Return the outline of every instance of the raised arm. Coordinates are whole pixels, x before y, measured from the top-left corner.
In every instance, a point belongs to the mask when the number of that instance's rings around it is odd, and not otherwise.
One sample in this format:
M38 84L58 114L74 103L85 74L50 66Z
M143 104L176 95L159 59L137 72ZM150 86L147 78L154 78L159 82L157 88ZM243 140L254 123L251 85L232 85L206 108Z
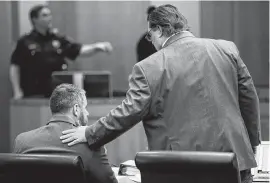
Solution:
M81 46L83 47L81 47L79 56L81 56L86 57L91 56L97 53L102 52L110 53L113 49L112 45L110 44L112 43L106 42L96 42L98 43L90 44L85 44Z

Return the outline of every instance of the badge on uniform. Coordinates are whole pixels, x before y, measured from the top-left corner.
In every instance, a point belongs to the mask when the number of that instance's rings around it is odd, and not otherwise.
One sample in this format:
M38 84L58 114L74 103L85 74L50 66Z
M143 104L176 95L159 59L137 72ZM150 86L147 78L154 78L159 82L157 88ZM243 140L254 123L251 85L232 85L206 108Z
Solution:
M35 44L29 44L28 47L29 50L33 50L37 48L37 45Z
M29 43L28 48L31 52L31 55L34 56L36 52L35 50L37 49L37 45L33 43L34 44L30 44Z
M53 40L52 42L52 46L57 49L58 48L60 47L60 42L57 40Z
M58 34L59 32L57 28L53 28L49 30L51 34Z

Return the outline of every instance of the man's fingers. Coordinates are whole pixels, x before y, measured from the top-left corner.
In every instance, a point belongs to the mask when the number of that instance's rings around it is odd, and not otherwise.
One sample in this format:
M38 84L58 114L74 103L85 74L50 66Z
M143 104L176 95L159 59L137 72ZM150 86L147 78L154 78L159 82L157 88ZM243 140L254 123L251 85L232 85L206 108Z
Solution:
M68 143L75 140L74 137L71 137L67 138L63 140L62 139L62 143Z
M60 138L61 140L66 139L73 136L73 133L69 133L71 134L68 134L60 136Z
M69 143L68 142L68 146L72 146L76 144L80 143L80 141L78 139L73 141Z
M110 42L103 42L99 43L100 45L100 49L104 51L105 52L110 52L108 53L112 52L113 48Z
M63 135L76 132L76 129L69 129L62 132L62 134L65 134Z

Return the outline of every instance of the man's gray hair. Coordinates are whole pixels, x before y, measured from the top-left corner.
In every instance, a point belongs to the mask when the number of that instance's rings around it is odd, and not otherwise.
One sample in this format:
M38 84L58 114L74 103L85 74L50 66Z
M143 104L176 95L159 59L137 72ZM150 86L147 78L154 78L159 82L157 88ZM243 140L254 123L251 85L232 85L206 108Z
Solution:
M175 6L168 4L166 4L158 7L149 14L147 19L149 22L150 29L151 28L155 28L159 25L162 29L162 32L164 36L168 37L175 33L186 30L189 30L188 22L186 18L181 14Z
M74 85L70 84L61 84L56 87L52 93L51 97L50 98L50 107L52 114L66 112L76 104L82 106L85 98L85 90L82 89Z

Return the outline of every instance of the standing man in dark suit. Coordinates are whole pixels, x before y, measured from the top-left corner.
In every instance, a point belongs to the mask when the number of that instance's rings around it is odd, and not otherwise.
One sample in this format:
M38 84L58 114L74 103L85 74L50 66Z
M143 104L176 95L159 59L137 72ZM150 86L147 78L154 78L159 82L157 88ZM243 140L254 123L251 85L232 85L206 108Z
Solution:
M87 116L90 114L86 111L87 101L84 90L70 84L62 84L58 86L53 92L50 99L50 106L53 116L46 125L28 132L23 133L17 136L15 143L14 153L23 153L37 147L50 147L63 148L69 150L71 150L81 157L83 162L86 173L87 180L91 183L118 183L111 168L108 161L105 148L103 147L94 150L90 150L87 144L79 144L73 147L69 147L61 142L59 138L63 130L72 129L77 127L86 125L88 120Z
M136 50L137 56L137 62L141 61L151 55L157 51L152 43L148 41L145 37L147 33L146 31L140 38L137 44ZM156 7L154 6L149 6L147 10L147 17Z
M197 38L187 30L187 20L173 5L164 5L155 9L148 17L148 33L147 37L159 51L134 66L127 94L121 105L110 111L108 115L101 118L91 126L63 131L62 142L71 145L81 142L87 142L91 148L96 148L109 142L131 128L142 120L146 134L150 150L195 151L235 152L238 161L242 183L252 183L250 168L257 167L253 151L261 142L259 102L252 78L246 66L242 60L235 44L231 41Z

